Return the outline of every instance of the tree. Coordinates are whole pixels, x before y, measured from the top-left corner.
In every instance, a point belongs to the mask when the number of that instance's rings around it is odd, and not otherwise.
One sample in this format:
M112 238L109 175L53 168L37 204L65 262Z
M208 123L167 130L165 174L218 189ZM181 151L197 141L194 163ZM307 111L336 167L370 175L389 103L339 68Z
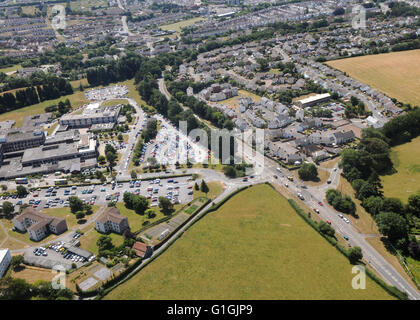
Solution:
M72 213L75 214L76 212L83 211L84 208L82 200L81 201L78 197L72 196L69 199L69 205Z
M16 187L18 197L22 197L28 194L27 189L23 186L19 185L18 187L17 185L17 189Z
M198 182L195 182L194 187L195 190L198 191L200 190L200 188L198 184L196 183Z
M125 205L128 209L132 209L134 208L134 204L135 196L133 193L129 192L124 192L123 196L123 200L125 204Z
M407 224L405 218L400 215L396 213L390 212L382 212L376 216L376 219L379 230L383 235L387 236L390 241L395 241L399 239L407 237Z
M203 178L200 188L201 192L205 193L207 196L207 194L209 191L209 189L205 181L204 180Z
M237 173L234 167L230 165L228 165L223 168L223 170L225 175L230 178L236 178L237 174Z
M162 212L166 215L171 213L174 211L174 207L171 201L165 197L159 197L159 208L161 208Z
M418 217L420 217L420 195L410 195L408 199L408 203L407 208L409 212Z
M385 198L383 201L382 211L387 212L393 212L399 214L403 214L404 208L402 203L400 199L396 198Z
M135 197L133 205L133 209L134 209L136 213L140 214L144 214L145 210L147 209L149 204L146 198L143 196L138 195L138 196Z
M98 156L98 162L102 164L106 161L105 157L103 155L99 155L101 156Z
M7 201L6 200L3 204L3 213L6 217L7 216L13 213L14 211L14 206L11 202Z
M323 221L322 220L319 224L319 230L323 233L331 237L334 237L335 233L335 231L330 225Z
M110 151L109 150L106 154L106 158L109 164L110 169L112 170L112 169L116 164L117 154Z
M96 244L97 244L99 251L108 250L110 250L114 248L111 237L107 235L101 235Z
M11 262L10 264L14 271L15 269L15 272L24 261L24 257L21 255L16 255L11 258Z
M25 300L31 298L31 292L32 286L22 279L15 279L8 276L0 279L0 296L2 300Z
M348 252L348 256L350 261L350 263L355 264L363 258L363 256L361 248L357 246L350 248Z
M381 212L382 210L383 212L383 200L381 197L375 196L371 196L362 200L362 205L366 210L368 212L374 216L375 216Z
M78 211L76 214L76 219L83 219L85 217L85 213L81 211Z
M318 173L317 169L315 165L311 163L303 163L300 169L298 170L299 178L305 181L311 180L312 181L316 181L318 178Z
M418 241L415 240L417 239L413 239L408 245L408 251L411 256L415 259L420 259L420 246L418 242Z
M137 174L135 170L132 170L131 173L131 178L133 179L137 179Z

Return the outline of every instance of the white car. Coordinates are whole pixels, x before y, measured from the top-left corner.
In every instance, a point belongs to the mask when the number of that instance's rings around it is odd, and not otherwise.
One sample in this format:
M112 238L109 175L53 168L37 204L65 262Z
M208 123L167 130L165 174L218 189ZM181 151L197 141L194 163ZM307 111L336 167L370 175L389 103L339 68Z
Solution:
M346 223L350 223L349 219L348 219L344 217L343 219Z
M343 215L342 214L338 214L338 217L343 218Z

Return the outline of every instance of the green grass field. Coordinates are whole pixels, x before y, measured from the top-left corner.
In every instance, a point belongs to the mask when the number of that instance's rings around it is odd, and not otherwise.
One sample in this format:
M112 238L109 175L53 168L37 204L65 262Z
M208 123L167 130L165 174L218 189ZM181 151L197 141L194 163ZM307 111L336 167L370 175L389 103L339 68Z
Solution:
M353 290L351 284L353 276L348 260L343 256L296 214L284 198L267 185L258 185L242 192L231 199L215 212L210 213L185 232L170 248L144 269L132 278L109 293L105 299L363 299L393 299L384 290L368 278L365 290Z
M377 89L394 98L406 103L411 103L416 105L420 105L420 81L418 81L420 74L420 65L418 62L420 59L420 50L411 50L377 55L371 55L331 61L327 64L348 74L350 76Z
M408 198L411 194L420 194L420 137L418 137L409 142L392 148L391 157L395 168L398 172L391 175L383 176L381 178L383 186L384 194L387 197L395 197L400 198L403 202L407 202Z
M19 64L18 65L14 65L10 67L0 69L0 72L5 73L12 72L17 70L23 67Z
M174 23L160 26L161 29L164 30L173 30L179 33L180 32L183 30L181 29L192 25L197 22L205 20L205 18L199 17L195 17L197 18L187 19L189 20L184 20Z

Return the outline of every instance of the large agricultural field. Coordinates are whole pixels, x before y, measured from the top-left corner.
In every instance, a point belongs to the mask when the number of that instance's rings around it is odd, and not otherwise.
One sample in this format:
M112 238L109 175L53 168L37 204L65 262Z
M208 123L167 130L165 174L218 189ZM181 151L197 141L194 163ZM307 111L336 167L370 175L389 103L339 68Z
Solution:
M410 194L420 194L420 136L409 142L392 148L391 155L392 161L397 172L391 175L383 176L381 178L383 186L384 194L387 197L394 197L399 198L406 203Z
M416 105L420 105L420 63L420 50L406 51L375 55L371 55L344 59L327 62L328 65L347 73L349 76L369 85L388 95L392 98L395 98L402 102Z
M267 185L258 185L244 191L229 200L217 211L210 213L185 232L170 248L136 275L109 293L105 299L393 299L368 277L365 290L353 290L351 284L353 275L348 260L343 256L296 214L290 206L287 200Z

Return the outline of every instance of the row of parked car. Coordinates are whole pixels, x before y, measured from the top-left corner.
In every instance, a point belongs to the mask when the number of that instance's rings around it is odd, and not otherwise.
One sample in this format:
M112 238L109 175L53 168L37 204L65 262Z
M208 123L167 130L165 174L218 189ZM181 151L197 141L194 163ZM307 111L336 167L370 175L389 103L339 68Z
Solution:
M74 262L86 262L86 260L85 258L71 252L69 252L65 247L64 249L64 245L61 241L56 244L50 245L48 248L55 251L59 253L63 256L64 259L66 259L70 260Z

